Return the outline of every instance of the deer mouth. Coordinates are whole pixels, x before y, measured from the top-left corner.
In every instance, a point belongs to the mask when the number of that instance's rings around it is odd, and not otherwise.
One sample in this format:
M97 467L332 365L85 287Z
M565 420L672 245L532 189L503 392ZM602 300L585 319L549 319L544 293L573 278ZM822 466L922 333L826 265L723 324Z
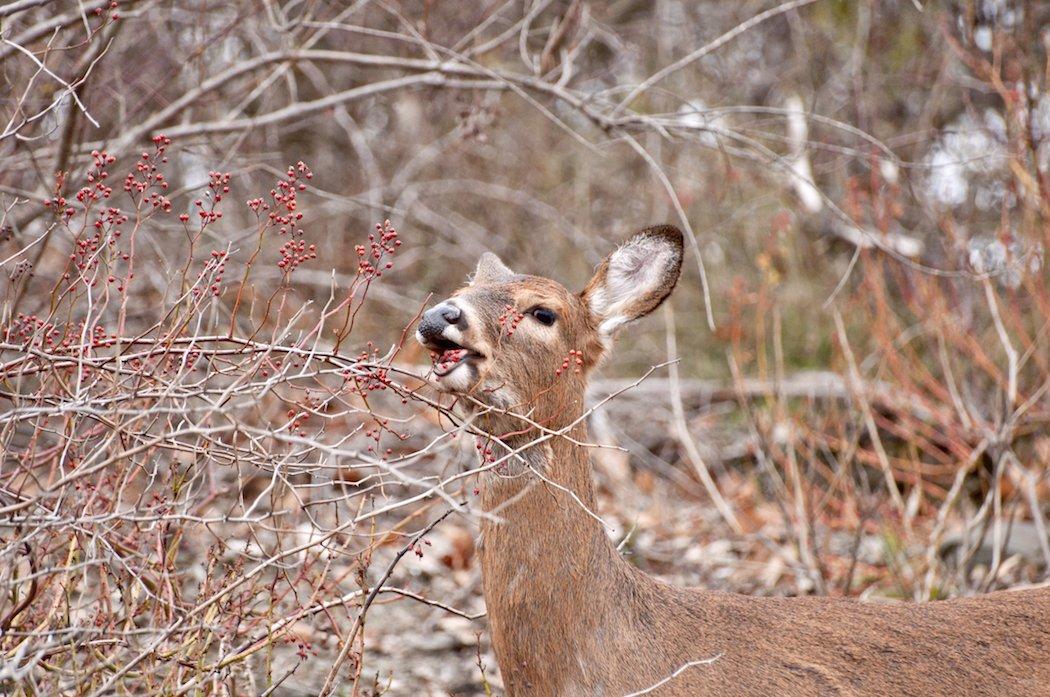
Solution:
M433 371L435 376L439 378L445 377L461 366L485 357L481 353L446 339L442 339L428 341L426 347L430 349L433 362Z

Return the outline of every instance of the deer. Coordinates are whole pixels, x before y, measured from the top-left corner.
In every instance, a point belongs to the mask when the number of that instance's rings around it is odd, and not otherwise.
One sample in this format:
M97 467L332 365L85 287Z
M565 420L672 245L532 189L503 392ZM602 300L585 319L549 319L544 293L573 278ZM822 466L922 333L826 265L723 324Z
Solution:
M763 597L673 586L648 575L623 559L595 512L596 497L590 469L584 395L588 378L611 350L616 333L659 307L677 285L684 254L682 232L663 224L638 231L607 256L579 294L546 277L515 273L493 253L482 253L470 283L423 313L415 336L434 356L433 381L439 391L454 395L457 412L480 432L495 435L508 451L479 475L481 517L480 567L491 638L507 694L537 696L618 695L1050 695L1050 586L920 603L873 603L830 597Z

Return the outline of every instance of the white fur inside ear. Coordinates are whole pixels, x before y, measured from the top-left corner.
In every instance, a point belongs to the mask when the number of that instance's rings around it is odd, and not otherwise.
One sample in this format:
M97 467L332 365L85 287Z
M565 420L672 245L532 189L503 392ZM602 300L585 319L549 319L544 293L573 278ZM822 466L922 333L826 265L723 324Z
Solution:
M678 262L679 251L659 237L642 236L630 240L611 255L604 283L592 293L590 300L591 311L600 318L599 331L604 337L608 337L622 325L636 318L630 307L663 284Z

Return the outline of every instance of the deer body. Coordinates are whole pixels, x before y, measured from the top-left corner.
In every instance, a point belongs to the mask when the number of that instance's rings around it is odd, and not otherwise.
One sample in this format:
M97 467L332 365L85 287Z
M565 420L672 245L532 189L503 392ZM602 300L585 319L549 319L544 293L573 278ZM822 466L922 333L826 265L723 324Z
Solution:
M626 695L656 684L687 664L715 658L686 668L651 694L671 695L1050 695L1050 589L1021 591L921 604L875 604L825 598L766 598L681 588L654 580L622 559L599 522L586 513L566 492L541 482L524 493L504 484L482 489L485 510L499 510L504 523L484 523L481 563L492 638L509 695ZM551 448L546 477L571 490L594 511L589 462L583 449L564 442ZM587 442L583 427L572 435L576 441Z
M512 454L482 476L482 507L499 519L483 521L480 559L493 643L508 694L545 696L654 694L659 695L1050 695L1050 588L920 604L873 604L825 598L762 598L676 587L653 579L624 561L597 519L589 459L582 397L587 373L602 358L617 327L654 309L673 288L681 261L681 235L674 228L645 229L606 260L584 292L575 297L550 280L516 275L489 254L483 257L473 284L423 316L418 338L437 352L439 386L465 398L467 411ZM569 349L580 358L579 371L558 369ZM507 308L536 322L506 322Z

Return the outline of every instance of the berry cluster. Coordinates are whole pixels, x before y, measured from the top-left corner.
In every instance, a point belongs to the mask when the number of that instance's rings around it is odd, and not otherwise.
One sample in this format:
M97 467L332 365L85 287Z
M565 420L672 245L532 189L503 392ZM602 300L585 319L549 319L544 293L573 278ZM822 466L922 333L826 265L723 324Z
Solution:
M154 153L143 151L140 158L136 163L134 172L129 172L125 178L124 185L124 190L133 195L137 194L143 196L142 201L154 209L170 212L172 208L170 200L160 192L168 189L169 185L163 174L158 171L158 163L166 163L168 159L165 153L171 142L170 138L162 135L158 135L153 138L155 149ZM161 191L149 191L155 187Z
M17 263L11 273L11 280L15 281L23 277L32 275L33 264L29 260L23 259Z
M95 325L90 332L90 344L92 348L108 347L113 346L117 337L117 333L109 333L108 335L103 327ZM83 322L80 326L83 327Z
M356 245L355 250L359 258L358 275L366 279L370 279L382 276L383 269L388 270L393 267L393 261L388 257L393 257L398 247L402 245L397 232L388 219L381 224L376 224L376 233L371 233L368 237L369 245ZM384 263L383 258L388 259Z
M300 178L308 180L313 178L313 173L306 164L301 161L294 166L289 166L285 173L285 178L278 180L275 188L270 190L270 195L274 203L273 209L268 216L271 224L280 226L279 234L303 235L303 230L296 227L304 215L298 209L297 193L306 190L307 186ZM262 206L264 211L269 207L261 204L261 199L255 199L248 202L249 207L256 211Z
M99 266L102 251L105 245L115 246L122 234L120 226L128 222L129 218L122 210L112 207L106 207L98 215L93 225L94 233L87 237L82 237L76 240L73 251L69 257L70 262L80 271L85 283L90 286L94 286L98 283L97 279L88 278L85 274L95 269ZM64 278L69 279L72 275L66 271ZM130 255L125 254L121 257L126 261Z
M288 235L292 237L279 248L280 258L276 265L286 273L290 273L304 262L317 257L316 245L307 243L303 238L304 230L298 226L305 215L299 210L298 193L306 190L307 187L303 180L312 179L313 173L305 163L301 161L294 166L290 165L286 170L284 178L278 180L274 188L270 190L271 204L260 198L248 199L245 205L258 216L265 212L267 216L265 227L276 227L280 235Z
M54 208L56 214L64 216L67 220L75 214L75 209L72 207L67 205L67 199L63 196L57 195L44 201L43 204L46 208Z
M208 205L201 199L194 200L194 205L198 210L197 214L201 223L201 230L222 218L222 213L217 207L229 190L230 173L226 172L208 171L209 180L208 188L210 192ZM180 214L179 219L185 223L189 220L189 214Z
M446 373L462 359L467 352L467 349L451 349L441 353L435 352L431 352L432 361L437 372L442 374Z
M555 371L555 375L559 376L572 365L573 371L578 374L582 372L582 368L584 361L582 352L574 349L571 349L560 367Z
M488 464L495 461L495 457L491 445L489 445L481 439L477 437L476 442L476 448L484 463Z
M309 641L293 639L291 643L293 643L297 646L296 655L300 660L306 660L311 656L317 656L318 654Z
M111 20L116 21L121 18L117 9L119 5L116 0L112 0L108 5L108 9L111 10L110 17ZM105 8L101 7L94 8L94 14L97 16L101 16L105 12Z
M75 197L78 202L85 204L90 201L98 201L111 198L112 190L105 182L109 175L105 168L115 161L115 157L103 151L92 150L91 155L93 162L92 166L88 171L86 176L89 186L82 187L77 193Z
M383 432L388 430L389 420L385 419L375 418L376 428L367 429L364 433L364 437L372 441L372 443L366 447L367 452L376 453L380 450L380 443ZM387 448L384 453L389 456L393 452L391 448Z
M204 268L199 275L192 291L193 298L199 298L207 292L216 298L221 294L221 283L228 256L226 251L220 250L213 250ZM210 284L204 280L211 275ZM207 288L202 287L207 284Z
M505 308L498 318L498 322L502 332L505 331L508 337L512 336L525 316L514 307L510 305L505 305Z
M364 375L350 370L343 371L343 378L354 383L353 391L362 396L368 393L385 390L392 384L387 368L373 367L365 367L367 363L379 363L379 351L372 341L368 341L364 350L357 354L355 361L359 370L368 370Z
M4 328L4 342L42 346L51 349L56 347L56 340L62 334L52 324L46 323L35 314L25 314L20 312L14 321Z
M380 391L385 390L392 384L386 368L375 368L370 370L366 375L354 375L355 385L359 393Z
M297 431L300 437L306 437L305 427L311 415L311 412L316 410L320 407L320 402L307 393L304 398L301 404L301 408L289 408L286 413L287 417L290 421L289 427L292 432Z
M118 250L118 244L123 232L122 226L129 222L130 216L119 208L104 204L112 197L113 189L108 183L110 175L108 169L117 159L105 151L94 150L85 176L86 184L77 191L73 198L83 209L85 217L94 216L90 226L76 233L73 249L69 256L70 267L62 276L68 280L73 276L73 267L79 272L79 276L87 286L97 286L100 280L93 275L102 263L107 263L111 270L104 280L116 287L117 292L124 292L126 284L135 276L130 271L121 279L114 266L121 261L130 263L131 257L129 252ZM159 135L153 138L154 151L142 153L133 170L124 179L123 189L136 201L135 224L137 229L143 206L149 211L171 212L172 203L163 193L169 185L163 174L159 172L158 163L167 162L166 150L172 141L165 136ZM68 221L77 213L72 203L59 193L43 203ZM63 179L61 174L56 182L56 191L62 191ZM96 203L104 205L96 211L92 209Z
M46 321L35 314L18 313L17 318L2 330L3 341L11 343L19 343L26 346L33 346L45 350L63 353L67 353L74 350L79 352L79 338L86 332L83 320L75 325L71 323L61 326ZM88 333L88 346L96 348L113 346L117 337L117 333L107 333L103 327L96 325ZM73 348L75 340L77 348Z
M410 546L410 548L419 558L423 558L424 554L422 545L418 542L417 542ZM422 543L429 547L432 546L431 542L423 538Z
M277 267L289 273L302 263L309 260L317 257L316 248L315 244L308 244L303 240L291 239L284 243L279 250L281 258L277 263Z

